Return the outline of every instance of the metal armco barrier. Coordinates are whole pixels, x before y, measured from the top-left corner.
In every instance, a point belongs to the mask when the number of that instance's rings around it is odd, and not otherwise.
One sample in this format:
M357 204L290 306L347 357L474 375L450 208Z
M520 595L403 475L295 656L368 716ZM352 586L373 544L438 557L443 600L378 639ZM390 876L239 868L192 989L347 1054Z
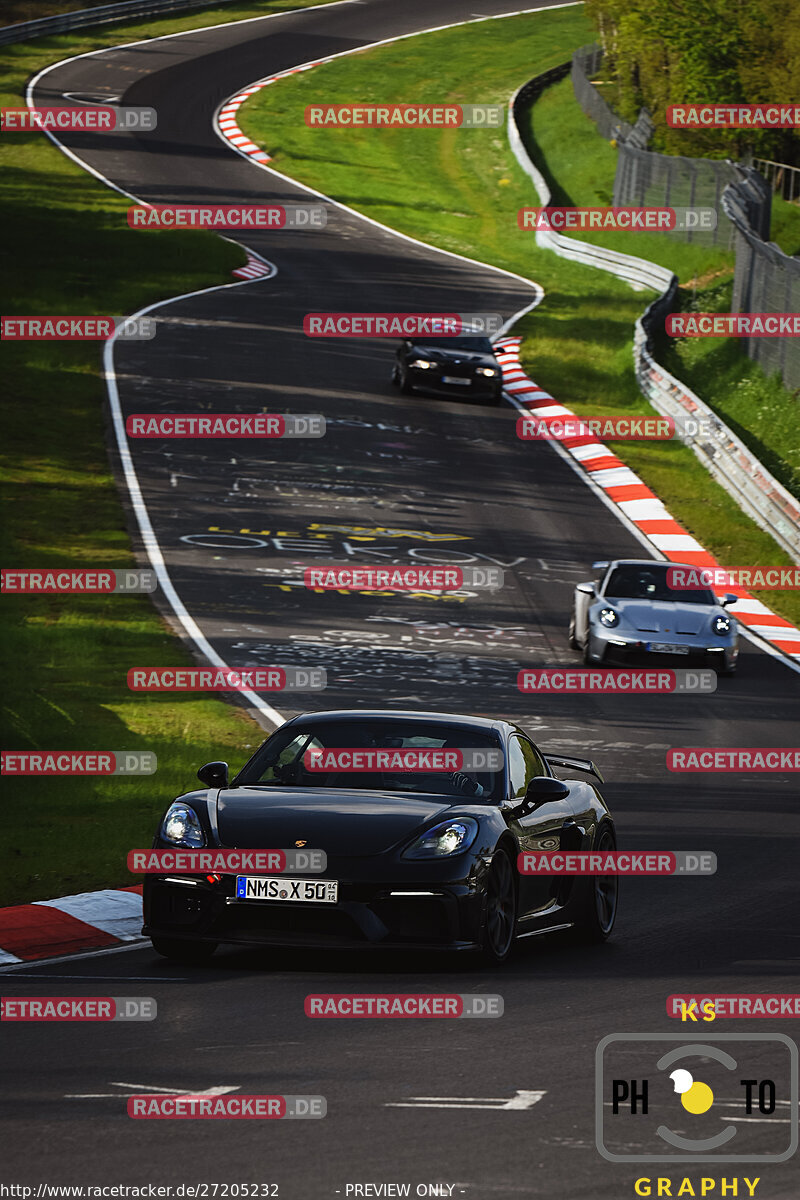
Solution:
M123 23L131 19L175 11L214 6L233 2L233 0L123 0L123 2L51 16L17 24L0 27L0 45L10 44L36 38L101 24Z
M651 353L650 336L672 307L677 287L677 277L667 269L642 259L601 248L549 230L536 230L536 243L565 258L609 272L640 290L647 286L661 293L636 322L634 336L634 361L637 380L644 395L661 415L684 418L688 413L702 423L703 435L686 440L702 464L760 527L770 534L795 562L800 562L800 505L707 405L655 361ZM520 133L518 117L524 105L547 86L569 73L570 63L525 83L514 95L509 104L508 138L516 160L534 184L541 207L551 204L551 193L543 177L529 157Z

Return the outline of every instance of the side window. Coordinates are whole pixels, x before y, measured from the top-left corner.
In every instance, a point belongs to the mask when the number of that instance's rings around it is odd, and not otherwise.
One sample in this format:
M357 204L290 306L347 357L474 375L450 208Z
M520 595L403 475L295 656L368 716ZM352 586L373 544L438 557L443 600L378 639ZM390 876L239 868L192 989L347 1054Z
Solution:
M303 767L302 760L306 752L321 748L321 744L315 739L309 740L307 730L299 733L278 752L277 756L265 765L259 778L259 782L263 783L290 782L297 782L286 777L285 772L294 763L298 776Z
M509 767L510 795L511 799L524 797L529 783L535 776L547 774L543 761L529 740L519 735L512 735L509 741Z

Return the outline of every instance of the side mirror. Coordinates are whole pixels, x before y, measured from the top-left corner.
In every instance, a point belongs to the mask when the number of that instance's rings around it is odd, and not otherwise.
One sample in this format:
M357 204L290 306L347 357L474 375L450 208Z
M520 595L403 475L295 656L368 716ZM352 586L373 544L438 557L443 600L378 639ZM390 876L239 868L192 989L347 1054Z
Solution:
M729 593L723 596L720 601L722 607L726 607L734 604L741 598L733 594Z
M564 799L570 794L570 788L562 781L550 776L537 776L530 781L524 798L520 806L521 815L529 813L546 802L556 802Z
M609 565L609 561L597 561L592 564L592 570L603 570L607 569Z
M197 775L201 782L212 788L227 788L229 780L228 763L221 761L213 761L204 765L198 770Z
M595 595L595 585L591 582L586 582L576 585L576 591L586 595L593 596Z

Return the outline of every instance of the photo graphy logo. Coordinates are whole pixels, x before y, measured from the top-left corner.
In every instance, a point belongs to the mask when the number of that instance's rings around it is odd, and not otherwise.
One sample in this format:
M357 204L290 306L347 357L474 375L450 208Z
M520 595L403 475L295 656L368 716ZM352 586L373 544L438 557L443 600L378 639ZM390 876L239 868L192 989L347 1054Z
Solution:
M604 1037L597 1047L595 1086L596 1142L599 1153L610 1162L778 1163L788 1160L798 1149L798 1048L792 1040L780 1033L723 1034L709 1028L698 1034L616 1033Z

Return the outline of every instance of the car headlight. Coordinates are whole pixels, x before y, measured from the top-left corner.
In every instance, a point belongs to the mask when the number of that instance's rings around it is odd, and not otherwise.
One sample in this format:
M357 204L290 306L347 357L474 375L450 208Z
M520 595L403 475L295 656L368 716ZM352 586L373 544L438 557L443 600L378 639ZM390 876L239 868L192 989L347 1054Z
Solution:
M468 817L464 817L444 822L426 831L403 853L403 857L418 859L444 857L463 852L471 846L477 836L479 827L477 821Z
M160 833L161 839L178 846L191 847L203 847L206 843L205 835L196 813L184 803L176 802L171 805L162 822Z
M726 615L718 615L712 619L712 631L718 635L723 636L730 632L732 623L731 618Z
M619 614L611 608L604 608L600 611L599 616L600 622L605 626L610 628L619 625Z
M491 377L497 376L498 372L495 368L485 367L476 367L476 374Z
M434 364L430 361L422 359L418 359L411 361L410 366L417 369L428 369L432 368Z

